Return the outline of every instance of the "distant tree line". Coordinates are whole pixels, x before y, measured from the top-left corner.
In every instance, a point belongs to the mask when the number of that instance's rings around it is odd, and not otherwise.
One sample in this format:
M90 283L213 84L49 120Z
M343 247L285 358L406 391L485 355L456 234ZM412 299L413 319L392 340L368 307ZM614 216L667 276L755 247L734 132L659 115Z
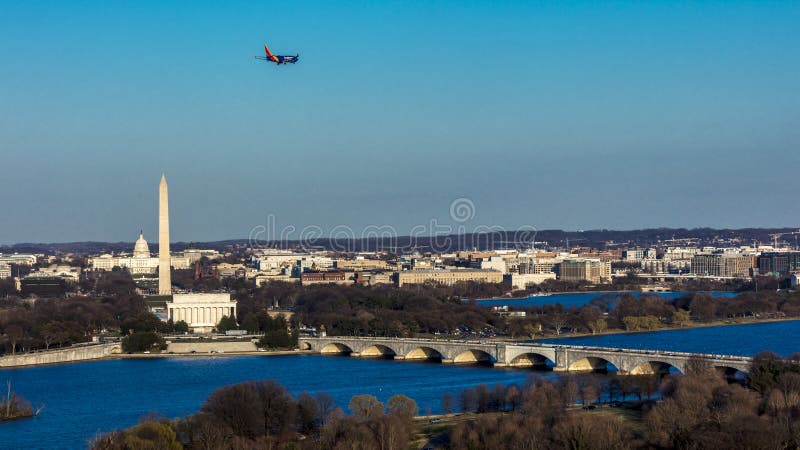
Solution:
M181 251L191 247L217 250L221 252L243 251L254 246L285 249L308 250L310 246L320 249L342 252L381 251L395 251L399 248L409 251L432 251L445 253L476 248L480 250L503 248L530 248L534 238L538 242L544 241L553 246L565 246L567 241L580 242L580 245L601 249L609 249L609 243L622 243L630 247L647 247L665 244L674 239L697 239L696 245L738 245L742 242L773 242L770 234L796 231L796 228L753 228L731 229L701 228L653 228L636 230L588 230L582 231L540 230L534 234L528 230L513 230L488 233L466 233L461 235L439 236L395 236L357 239L327 238L299 241L294 240L254 242L250 239L239 239L191 243L181 242L171 243L172 251ZM29 243L0 246L0 253L44 253L48 255L70 253L95 254L130 251L131 242L76 242L72 243L40 244Z
M0 354L10 354L40 349L45 350L89 341L91 337L104 331L127 335L142 332L166 332L171 325L163 322L148 311L143 300L135 291L135 286L127 273L121 272L108 272L94 281L96 294L91 297L82 296L65 299L38 299L31 301L12 297L0 300Z
M410 286L406 288L323 285L305 287L290 283L271 283L262 287L237 291L240 322L254 323L275 302L294 311L293 323L324 327L329 335L347 335L410 336L433 334L453 335L498 334L515 338L572 333L600 333L610 330L642 331L668 327L681 327L704 322L765 318L800 317L800 293L768 291L744 292L734 297L713 296L706 293L691 293L671 300L654 294L609 293L598 297L581 307L567 307L557 304L519 308L527 312L524 318L503 318L474 302L463 303L460 293L482 289L474 285L439 286L435 285Z
M800 318L800 293L767 291L758 293L745 292L733 297L716 296L706 293L692 293L673 299L666 299L656 294L641 294L637 296L628 293L600 295L581 307L564 307L561 303L523 308L527 317L510 319L504 331L513 337L534 337L538 335L560 335L564 333L586 333L597 334L609 330L643 331L669 327L681 327L697 323L720 321L734 321L747 319L784 318Z

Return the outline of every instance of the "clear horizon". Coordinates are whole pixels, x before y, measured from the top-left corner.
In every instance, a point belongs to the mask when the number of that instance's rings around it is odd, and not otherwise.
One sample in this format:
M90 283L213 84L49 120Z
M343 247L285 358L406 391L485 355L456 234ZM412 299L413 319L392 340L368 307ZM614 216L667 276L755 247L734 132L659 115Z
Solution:
M277 228L318 226L326 234L340 225L359 231L370 226L394 226L402 236L418 226L485 227L585 230L595 229L796 227L800 225L792 183L800 166L800 58L791 50L800 47L800 4L791 1L761 2L750 1L638 4L630 2L550 4L510 1L500 6L446 1L423 3L208 3L146 2L111 4L90 1L78 3L19 2L0 5L0 38L12 44L0 48L0 139L7 213L0 215L0 244L91 241L134 242L140 229L155 243L159 177L166 172L170 190L171 235L174 243L242 239L274 217ZM252 59L266 41L274 53L301 55L296 65L278 67ZM466 198L473 208L465 220L453 215L452 204Z

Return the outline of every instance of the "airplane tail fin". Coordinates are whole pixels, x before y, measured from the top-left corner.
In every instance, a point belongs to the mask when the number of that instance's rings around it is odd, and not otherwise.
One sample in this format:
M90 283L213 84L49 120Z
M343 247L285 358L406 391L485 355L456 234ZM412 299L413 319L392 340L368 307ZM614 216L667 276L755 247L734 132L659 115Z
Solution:
M273 58L273 56L268 47L265 43L264 46L265 52L267 57L271 59Z

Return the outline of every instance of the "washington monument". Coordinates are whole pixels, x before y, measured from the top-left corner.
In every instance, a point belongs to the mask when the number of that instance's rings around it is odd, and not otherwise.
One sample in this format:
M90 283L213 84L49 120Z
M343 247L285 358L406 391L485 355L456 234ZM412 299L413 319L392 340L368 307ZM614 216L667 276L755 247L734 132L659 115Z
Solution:
M171 276L170 272L171 266L169 228L168 193L168 186L164 175L162 173L159 189L159 266L158 271L159 277L158 285L159 295L171 295Z

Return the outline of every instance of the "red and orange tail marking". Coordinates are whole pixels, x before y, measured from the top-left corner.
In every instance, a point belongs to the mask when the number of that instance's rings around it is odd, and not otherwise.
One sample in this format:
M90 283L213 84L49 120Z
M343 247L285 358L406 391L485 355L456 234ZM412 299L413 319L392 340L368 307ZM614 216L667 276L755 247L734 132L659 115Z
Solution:
M275 62L279 61L278 60L277 57L276 57L271 53L266 44L264 44L264 47L267 58Z

